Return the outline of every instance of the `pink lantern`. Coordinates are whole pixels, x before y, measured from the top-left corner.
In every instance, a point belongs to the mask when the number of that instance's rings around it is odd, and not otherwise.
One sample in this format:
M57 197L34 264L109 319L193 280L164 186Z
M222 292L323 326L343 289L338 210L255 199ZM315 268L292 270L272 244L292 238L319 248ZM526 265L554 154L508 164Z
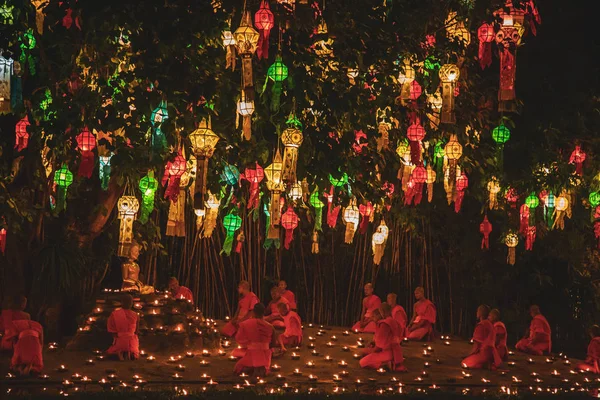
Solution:
M294 211L292 207L288 207L287 211L282 215L281 220L281 226L286 230L285 236L284 247L288 250L293 239L293 231L298 227L299 221L299 217Z
M480 233L483 235L481 247L483 249L489 250L489 238L490 234L492 231L492 225L489 221L486 214L484 217L484 219L480 225Z
M576 166L576 173L581 176L583 175L583 164L587 157L586 153L582 151L580 145L576 145L574 150L573 151L570 156L569 163L571 164L575 164Z
M270 9L268 1L262 0L259 9L255 14L255 26L260 34L257 46L257 55L259 59L263 58L268 59L268 54L270 30L274 27L274 15Z
M421 142L424 138L426 133L424 127L419 123L417 122L410 125L407 130L407 136L410 142L410 150L411 162L414 164L419 164L421 157Z
M478 56L480 65L482 69L491 66L492 60L492 48L491 44L495 38L495 34L493 25L487 23L483 23L478 30L479 48L479 52Z
M244 173L240 174L240 179L245 179L250 183L249 194L249 199L247 205L247 209L254 209L258 207L259 199L258 195L259 193L259 184L264 178L264 171L262 167L257 163L255 162L256 168L246 168Z
M457 177L456 184L456 188L455 211L457 214L461 209L465 191L468 186L468 179L467 175L463 172L459 177Z
M17 123L15 129L16 138L15 143L15 149L19 152L27 148L29 139L28 127L31 125L27 115Z
M77 147L81 154L81 161L79 166L78 175L83 177L90 178L92 174L94 166L94 156L93 151L96 146L96 137L91 133L87 127L84 127L80 134L76 137Z
M364 234L367 232L369 222L373 214L374 210L373 204L370 202L366 202L368 203L359 205L359 212L361 216L361 219L359 227L359 233Z
M165 167L165 172L163 176L162 183L163 186L167 185L164 197L172 202L176 202L179 194L179 190L180 182L182 176L185 172L187 168L187 163L184 157L179 153L172 161L168 161Z

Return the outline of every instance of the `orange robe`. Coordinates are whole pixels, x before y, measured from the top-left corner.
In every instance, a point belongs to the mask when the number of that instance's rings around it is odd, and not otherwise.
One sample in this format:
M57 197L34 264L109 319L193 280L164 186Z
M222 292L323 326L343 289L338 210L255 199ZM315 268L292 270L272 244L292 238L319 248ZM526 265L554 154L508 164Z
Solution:
M118 309L112 312L107 322L107 332L115 334L112 346L106 351L109 354L130 353L133 358L137 359L139 356L139 340L136 333L138 321L138 315L132 310Z
M11 361L11 369L21 366L30 366L31 370L40 373L43 368L42 346L43 330L42 326L38 322L27 320L15 320L13 324L14 329L11 333L11 340L18 339L14 347L14 352Z
M488 366L494 369L500 365L502 361L499 356L495 346L496 340L496 332L493 324L487 318L477 324L473 336L473 340L476 347L474 353L463 359L462 364L471 369L480 369Z
M281 320L275 318L280 318L281 316L278 309L278 304L286 304L288 307L288 309L291 309L289 302L285 297L281 296L277 301L272 301L269 303L268 310L269 311L268 316L268 320L272 320L269 322L276 328L285 328L285 323Z
M284 321L285 327L285 331L279 337L283 344L287 346L297 346L301 344L303 335L301 319L297 313L293 311L289 311L287 315L282 316Z
M517 350L534 355L540 355L551 352L551 328L545 317L538 313L532 320L530 326L530 334L528 338L521 339L515 346Z
M374 336L375 350L360 360L360 366L363 368L377 369L386 364L391 363L392 369L397 371L401 371L405 370L403 363L404 360L401 345L401 328L397 321L390 317L377 322L376 328Z
M14 310L6 309L1 311L0 318L0 329L3 333L2 340L0 344L0 350L5 351L9 351L13 349L13 342L11 338L15 335L13 322L19 320L29 320L30 318L29 314L19 310Z
M288 301L290 309L292 310L296 310L297 309L297 305L295 295L292 291L291 291L287 289L280 295L283 297Z
M425 299L414 304L414 313L418 316L414 319L414 323L418 323L425 320L424 325L408 333L407 337L411 340L432 340L433 327L436 321L436 307L429 299Z
M401 330L401 339L403 339L406 335L406 329L408 321L407 315L403 307L399 305L395 305L391 313L393 318L397 321L400 326Z
M494 323L494 328L496 336L495 342L495 346L499 356L502 361L506 361L508 359L507 336L507 331L505 326L502 322L498 321Z
M250 292L240 299L238 303L238 308L235 320L227 323L223 328L221 332L224 336L231 337L235 336L237 331L237 327L238 321L243 321L252 311L255 305L259 303L259 298L252 292Z
M378 296L373 294L364 298L362 304L362 310L367 312L361 317L366 320L371 318L374 311L378 309L381 304L381 300ZM355 323L351 330L355 331L369 333L374 333L376 329L376 323L373 321L369 321L364 328L361 325L362 320Z
M194 301L193 295L192 291L188 288L183 286L180 286L178 290L173 297L176 299L182 299L193 303Z
M590 342L587 351L587 357L584 363L578 364L577 369L584 371L588 371L598 375L600 372L599 361L600 363L600 337L594 337Z
M273 326L262 319L251 318L240 323L236 336L236 340L242 347L246 349L245 353L241 359L236 363L234 371L237 375L246 370L253 370L257 368L264 368L266 373L269 373L271 362L271 357L272 353L270 347L274 332Z

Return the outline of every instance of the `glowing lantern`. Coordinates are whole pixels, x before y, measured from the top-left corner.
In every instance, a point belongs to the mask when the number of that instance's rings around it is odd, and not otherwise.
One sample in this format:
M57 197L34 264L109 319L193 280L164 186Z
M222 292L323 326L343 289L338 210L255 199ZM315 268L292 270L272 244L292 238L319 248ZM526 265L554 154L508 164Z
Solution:
M497 198L497 194L500 192L501 188L499 184L497 179L495 177L491 177L493 178L488 182L487 187L487 189L489 193L489 208L490 210L497 209L498 205Z
M496 35L495 34L493 25L487 23L483 23L478 29L479 49L478 57L481 68L484 69L487 67L491 66L492 60L492 48L491 44L494 40Z
M519 242L519 240L518 236L514 233L510 233L506 235L505 239L505 243L508 248L507 264L514 265L516 261L516 249L515 249Z
M556 199L555 195L551 192L546 193L542 192L540 195L541 199L544 204L544 215L547 226L552 229L554 225L554 213L556 205Z
M440 122L440 118L442 106L443 105L441 93L437 90L436 92L427 96L427 101L430 107L430 112L426 114L430 122L430 127L433 129L438 129Z
M386 224L384 220L382 219L379 226L374 233L372 239L372 248L374 256L373 261L375 265L379 265L383 256L385 248L386 243L389 235L389 229Z
M270 207L269 211L270 217L270 226L279 226L281 214L280 209L280 194L284 189L282 177L283 164L280 152L277 150L272 163L264 169L264 173L267 179L267 187L271 192ZM277 230L268 230L272 235L276 236L271 239L275 239L279 236Z
M483 236L481 246L482 249L488 250L489 248L489 235L491 234L492 230L492 225L489 221L486 214L484 217L484 219L480 225L480 232Z
M217 222L218 210L220 205L220 201L209 191L208 199L206 202L205 219L203 229L203 236L206 238L211 237Z
M255 14L255 26L259 33L259 38L257 46L257 55L259 59L263 58L267 59L268 57L269 39L270 31L274 26L274 16L270 9L268 1L262 0L259 9Z
M262 167L257 163L255 163L256 168L246 168L243 174L241 174L239 178L247 180L250 184L249 193L249 199L247 205L247 209L254 209L258 207L259 199L259 184L264 178L264 171Z
M344 210L343 217L343 221L346 225L345 236L345 243L349 244L352 243L353 239L359 223L360 217L360 213L358 208L356 205L356 201L353 197L348 207Z
M288 76L288 67L283 63L280 55L278 55L275 60L275 61L269 68L267 72L267 77L274 82L272 90L272 95L271 110L276 112L279 108L280 98L282 91L282 84ZM265 82L265 88L263 88L263 92L265 91L267 80Z
M194 209L204 209L208 168L208 163L209 159L213 154L220 138L212 131L210 121L202 120L198 128L189 135L189 137L197 163L196 177L195 181L193 205Z
M255 105L253 100L250 99L252 98L245 93L247 92L243 90L241 99L237 102L237 112L238 116L242 116L242 124L243 136L245 140L250 140L251 136L251 117L255 110ZM236 121L236 129L238 125L238 121Z
M516 208L517 202L519 198L519 195L517 191L513 188L508 188L506 191L505 195L506 201L510 204L511 208Z
M226 255L230 255L231 253L235 232L240 228L242 224L242 220L239 216L234 214L231 212L225 216L223 220L223 225L226 231L226 237L222 249L221 253L225 253Z
M364 235L367 231L369 222L373 219L374 213L374 208L372 202L366 202L368 203L359 205L359 210L361 217L360 225L359 228L359 232Z
M501 125L493 129L492 134L492 139L496 142L497 146L497 157L500 165L504 164L503 163L503 151L505 143L510 139L510 131L503 123Z
M19 121L16 125L15 130L16 137L15 144L15 149L19 152L27 148L29 139L28 127L31 125L29 120L27 115Z
M295 182L297 183L292 184L289 190L288 194L290 199L294 202L295 202L301 199L303 194L301 185L299 182Z
M410 150L411 162L415 164L419 164L421 157L421 143L424 138L426 133L424 127L419 123L415 122L408 127L407 132L407 136L410 142Z
M337 222L337 218L340 210L340 206L333 207L334 189L335 185L332 185L329 192L330 193L324 192L323 195L327 200L327 204L328 208L327 213L327 223L331 228L335 228ZM331 174L330 179L331 181Z
M11 112L11 79L13 72L13 66L14 62L11 58L5 59L2 55L0 51L0 115L6 113Z
M553 228L556 227L559 229L564 230L564 225L565 213L569 206L569 201L567 197L560 195L562 196L556 197L555 218L553 225Z
M533 193L531 193L525 200L525 204L529 210L528 222L528 226L535 225L535 211L539 205L539 198Z
M139 188L142 194L142 208L139 220L144 225L148 220L149 216L152 212L154 208L155 193L158 188L158 181L154 177L154 171L149 171L148 174L141 179L139 184Z
M460 176L457 177L456 184L455 210L456 213L460 212L464 196L465 191L468 186L468 179L467 175L463 172Z
M105 156L99 156L99 179L101 183L101 187L103 190L107 190L110 179L111 167L111 162L112 154Z
M445 64L440 68L439 75L442 86L442 101L441 122L444 123L454 124L456 120L454 112L454 95L456 84L460 76L460 69L454 64Z
M573 151L570 156L569 163L571 164L575 164L576 166L576 173L581 176L583 175L583 164L587 157L586 153L582 151L580 146L576 145L574 150Z
M590 193L588 199L590 203L594 208L600 205L600 192L597 192L595 191Z
M123 195L118 201L117 206L119 218L121 220L120 227L119 236L118 257L125 257L129 256L131 246L133 242L133 222L139 209L139 202L135 196Z
M73 174L69 170L66 165L62 164L64 165L54 173L54 182L57 187L56 205L55 210L58 213L66 209L66 200L67 190L69 186L73 183Z
M319 195L318 186L313 192L310 197L309 201L310 205L314 207L315 211L315 218L314 231L322 231L322 211L324 204L320 199Z
M411 83L415 80L416 76L415 70L411 65L410 59L405 58L399 72L398 81L401 86L401 99L405 101L411 99Z
M427 171L423 165L418 165L413 169L407 191L405 195L405 204L409 206L412 202L416 205L420 204L422 198L422 194L424 185L427 180Z
M281 226L286 230L284 245L285 249L290 249L290 245L293 239L293 232L297 227L299 223L299 219L297 215L294 211L292 207L288 207L288 208L281 218Z
M426 180L427 186L428 200L431 204L433 197L433 192L434 188L433 184L435 183L437 176L436 172L433 169L430 164L427 166L426 173L427 173Z
M78 175L83 177L90 178L92 174L94 166L94 155L92 151L96 146L96 137L91 133L87 127L84 127L80 134L76 137L77 145L78 150L81 152L81 161L79 167Z
M243 116L244 121L243 126L244 138L250 141L251 131L251 121L250 117L254 111L254 92L253 85L252 56L256 51L260 35L252 26L252 22L250 12L245 11L240 25L234 34L237 49L242 58L242 98L238 105L238 113Z
M284 130L281 136L281 140L284 146L283 165L283 169L282 174L284 182L297 182L296 172L298 153L298 149L303 142L302 125L293 115L287 120L288 128Z
M158 106L152 112L150 117L150 121L153 127L154 126L160 126L164 121L168 120L169 117L167 109L167 103L165 100L161 100Z
M4 25L13 25L14 23L14 18L13 14L14 6L6 3L2 3L4 4L0 4L0 22Z
M235 71L236 61L236 41L231 31L228 28L223 31L222 35L223 45L226 49L226 69L232 68L230 69Z
M167 162L162 180L162 186L168 185L167 186L164 197L172 202L176 202L179 195L180 185L180 181L187 168L187 163L184 157L179 152L173 160Z
M377 151L380 152L384 149L387 150L389 149L389 131L392 127L391 120L389 113L391 114L391 108L388 106L383 109L377 108L376 119L378 127L378 132L380 135L377 139ZM364 138L368 137L361 130L362 135L355 132L355 139L358 135L357 142L359 141L360 136L364 135ZM359 153L362 152L362 147L359 147ZM366 142L363 147L367 145Z
M458 141L457 136L453 133L444 148L444 153L448 160L448 173L449 171L448 179L450 188L453 189L456 178L456 171L457 163L461 156L463 150L462 146Z
M222 174L221 172L221 180L227 184L228 185L233 187L234 186L239 182L240 177L240 173L238 169L234 165L228 164L224 167Z

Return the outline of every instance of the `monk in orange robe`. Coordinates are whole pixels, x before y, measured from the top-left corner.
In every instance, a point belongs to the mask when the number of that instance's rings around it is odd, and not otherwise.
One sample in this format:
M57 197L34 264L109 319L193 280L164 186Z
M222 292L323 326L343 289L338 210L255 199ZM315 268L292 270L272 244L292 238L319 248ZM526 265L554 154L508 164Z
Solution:
M522 339L515 346L517 350L529 354L536 355L540 355L551 352L551 329L549 324L545 317L541 313L539 307L533 304L530 308L530 314L532 318L529 330L529 336Z
M433 328L436 321L436 307L431 301L425 298L424 289L421 287L416 287L414 294L417 301L414 306L412 319L407 329L407 337L411 340L424 340L429 341L433 339Z
M505 362L508 358L507 337L507 331L504 323L500 321L500 313L498 309L494 309L490 311L489 318L490 322L493 324L496 336L495 343L495 347L501 360Z
M172 296L175 299L185 300L193 304L194 300L192 291L188 288L180 285L178 279L172 276L169 280L169 289Z
M285 298L288 302L291 310L297 310L297 304L295 294L287 288L287 284L285 280L280 280L278 284L279 289L280 288L281 292L281 296Z
M301 344L303 335L301 319L295 311L290 310L287 304L281 303L278 306L280 316L282 317L285 325L285 332L279 335L278 340L282 351L286 352L286 346L298 346Z
M121 301L121 307L112 312L107 322L107 331L113 334L113 345L107 350L107 354L116 354L120 360L134 360L139 358L139 339L137 334L138 330L138 322L139 318L136 312L132 311L133 299L131 295L124 295Z
M246 350L244 355L235 365L234 371L237 375L243 372L253 375L263 377L270 372L271 358L272 355L271 346L276 346L276 337L274 327L263 319L265 309L264 305L259 303L254 306L251 318L239 323L239 328L236 337L236 341Z
M13 348L13 340L9 338L14 337L14 332L13 321L22 320L30 320L30 315L23 311L27 305L27 298L23 296L16 296L10 300L8 307L2 310L0 317L0 332L3 332L3 336L0 345L0 350L5 351L11 351Z
M360 364L361 368L378 369L385 365L389 370L398 371L407 371L403 364L404 360L401 345L401 329L399 324L391 315L391 307L386 303L380 304L379 312L383 318L376 323L376 328L374 336L375 350L361 359Z
M588 347L587 352L587 357L584 363L577 364L577 369L584 371L589 372L596 374L600 374L600 368L599 364L600 360L600 326L596 325L591 327L590 332L591 340Z
M379 297L373 293L374 291L373 285L371 283L367 283L364 287L365 296L362 303L361 319L357 322L356 322L352 328L353 331L358 332L370 333L374 333L376 328L376 323L372 319L372 313L380 307L381 301Z
M13 321L13 328L8 339L14 342L14 351L10 367L14 371L20 375L39 374L43 368L43 358L42 354L43 340L43 327L37 322L23 319Z
M279 287L273 287L271 290L271 294L272 300L269 304L266 311L266 316L265 321L270 323L276 328L282 329L286 327L279 313L279 309L278 308L279 304L285 304L289 307L289 303L287 299L281 296L281 291Z
M477 310L477 316L479 321L475 328L473 336L473 347L470 355L463 359L462 364L463 368L476 369L480 369L486 367L495 370L501 364L501 360L495 347L495 342L496 338L494 326L489 319L490 308L486 305L480 305Z
M390 305L392 318L396 320L400 326L401 330L401 337L403 340L406 335L406 329L408 322L407 314L403 307L397 304L397 296L394 292L387 295L387 304Z
M259 303L259 299L254 293L250 291L250 284L246 281L241 281L238 286L238 292L241 297L239 301L237 310L233 318L221 329L221 334L228 337L233 337L236 333L239 324L252 316L252 311L254 306Z

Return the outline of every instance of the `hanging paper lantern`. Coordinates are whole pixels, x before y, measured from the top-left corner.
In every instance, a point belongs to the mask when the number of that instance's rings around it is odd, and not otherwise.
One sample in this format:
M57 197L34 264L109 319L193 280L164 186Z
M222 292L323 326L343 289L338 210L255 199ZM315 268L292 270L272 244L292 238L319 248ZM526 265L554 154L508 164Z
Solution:
M582 151L580 146L576 145L574 150L573 151L570 156L569 163L571 164L575 164L576 166L576 173L581 176L583 175L583 164L587 156L585 152Z
M516 261L516 249L515 249L519 242L518 236L514 233L510 233L506 235L505 239L505 243L508 248L507 264L514 265Z
M205 218L203 228L203 237L207 238L212 236L213 231L216 226L218 214L218 210L220 205L220 202L209 190L208 195L208 200L206 201Z
M78 172L78 175L83 177L90 178L92 175L95 160L94 159L93 149L96 147L96 137L91 133L87 127L84 127L80 134L76 137L77 147L81 154L81 159Z
M534 226L535 224L535 211L539 205L539 198L533 193L531 193L525 200L525 204L529 210L528 226Z
M327 222L329 227L334 228L336 227L338 215L340 210L340 206L333 207L334 189L335 185L332 185L329 192L330 193L324 192L323 195L327 200L327 204L328 208L327 213Z
M484 69L487 67L491 66L492 60L492 48L491 44L494 40L496 35L495 34L493 25L487 23L483 23L478 29L479 49L478 57L481 68Z
M426 180L427 186L428 200L431 204L433 197L433 192L434 188L433 184L435 183L437 176L436 172L432 169L431 165L427 166L426 174L427 172Z
M594 208L600 205L600 192L597 192L595 191L590 193L588 199L590 203Z
M232 71L235 70L236 62L236 41L232 33L229 28L228 28L223 31L222 35L223 45L226 49L226 69L231 68Z
M454 95L456 84L460 76L460 70L455 64L445 64L440 68L439 75L442 87L442 102L441 123L455 124L456 120L454 112Z
M411 65L410 59L405 58L399 72L398 81L401 86L401 100L405 101L411 99L411 83L416 79L416 73L414 69Z
M235 186L239 182L240 174L239 170L234 165L228 164L224 167L222 174L221 172L221 180L230 186Z
M443 105L441 92L440 94L439 90L434 93L427 95L427 101L430 107L430 112L427 113L427 116L430 122L430 127L433 129L439 129L441 110Z
M288 208L281 218L281 226L286 230L284 246L288 250L293 239L293 232L297 227L299 223L299 219L297 215L294 211L292 207L288 207Z
M251 136L251 117L255 110L255 105L253 100L249 97L243 89L241 98L237 104L237 112L238 116L242 116L243 124L243 136L245 140L250 140ZM238 125L236 120L236 129Z
M274 82L272 90L271 111L275 112L279 109L280 99L282 91L282 83L287 79L288 75L288 68L282 61L281 55L277 55L275 61L269 68L267 72L267 77ZM265 80L265 86L263 89L263 94L265 90L268 80Z
M377 107L376 116L376 120L378 128L378 132L380 136L377 139L377 151L380 152L383 150L389 150L389 131L392 127L391 120L391 108L388 106L383 109ZM362 133L362 134L366 139L366 134ZM355 134L355 138L361 134ZM359 152L363 151L361 147ZM364 145L368 145L366 142Z
M493 210L498 208L497 194L500 192L501 188L496 178L492 176L492 179L488 182L487 187L488 193L489 191L489 210Z
M512 208L516 208L517 202L519 198L519 195L517 191L513 188L507 188L505 195L506 200Z
M0 229L0 251L2 254L3 255L5 254L6 244L7 230L3 227L1 228Z
M412 172L408 189L405 195L405 204L409 206L412 202L415 205L419 205L422 199L422 194L424 185L427 180L427 171L423 165L417 165Z
M268 1L262 0L259 9L255 14L255 26L259 33L259 38L257 46L257 55L259 59L263 58L268 59L268 54L270 30L274 27L274 16L270 9Z
M312 243L311 250L312 254L319 254L319 235L318 231L314 230L312 234Z
M421 143L424 138L426 133L424 127L419 123L414 123L408 127L407 132L407 136L410 143L410 150L411 162L415 164L419 164L421 159Z
M497 146L497 158L500 166L503 164L503 151L505 143L510 139L510 131L503 123L501 125L493 129L492 134L492 139L496 142Z
M73 174L69 170L67 166L63 164L61 168L55 172L54 177L54 182L57 186L56 193L56 204L55 211L58 213L66 209L66 202L67 190L69 186L73 183Z
M284 189L283 176L282 178L283 165L282 158L278 149L272 163L264 169L264 173L267 179L267 187L271 192L270 207L269 211L270 217L270 225L274 227L278 226L280 223L281 212L280 211L280 194ZM272 239L277 239L279 236L279 232L274 229L268 231L273 235Z
M456 169L458 160L462 155L463 150L462 145L458 142L457 135L453 134L444 148L444 153L448 160L449 165L448 166L449 175L448 176L449 186L452 191L456 177Z
M118 218L121 220L120 225L119 237L118 256L121 257L125 257L129 256L131 246L133 242L133 222L139 209L139 202L135 196L124 195L120 197L117 204Z
M309 200L310 204L315 210L315 218L314 231L322 231L322 210L325 204L320 200L318 188L317 186L311 195Z
M158 188L158 181L154 177L154 171L149 171L148 174L141 179L139 184L139 188L142 194L142 208L139 220L144 225L148 220L149 215L151 214L154 208L155 193Z
M164 186L167 185L165 192L164 198L169 200L172 202L176 202L179 195L180 185L180 181L187 168L187 163L184 157L179 152L173 160L167 162L161 184Z
M254 110L254 94L253 83L252 60L252 55L256 52L258 43L260 36L258 32L252 27L252 21L250 13L244 9L244 14L240 25L234 34L237 49L242 58L242 93L241 106L238 102L238 113L243 116L244 122L243 126L244 138L250 141L251 131L251 121L250 117Z
M296 202L302 198L303 193L301 185L299 182L295 182L297 183L292 184L289 190L288 194L290 199L294 202Z
M99 156L99 178L101 183L101 187L103 190L107 190L110 179L111 167L111 163L112 153L107 156Z
M410 91L409 96L410 100L414 101L418 99L422 94L423 91L421 86L418 82L417 80L413 80L410 84L409 89Z
M389 235L389 229L386 224L384 220L382 219L379 226L374 233L372 239L373 261L375 265L379 265L383 256L385 248L386 243Z
M151 114L150 121L153 127L161 125L164 121L168 120L169 116L167 109L167 103L165 100L161 100L157 108L154 109Z
M373 219L374 213L374 207L372 203L368 201L366 204L359 205L359 210L361 218L360 222L359 231L362 235L367 233L369 222Z
M554 225L554 214L556 203L556 196L551 192L541 194L541 198L544 204L544 215L547 226L552 229Z
M194 196L193 205L194 209L204 209L204 205L206 193L206 186L208 170L208 162L214 153L217 144L220 139L211 129L211 122L203 119L198 128L189 135L190 142L197 162L196 178L194 188Z
M556 227L559 229L564 230L564 225L565 213L569 206L569 200L564 196L560 196L556 198L555 214L555 218L553 224L553 228Z
M297 181L296 172L298 156L298 149L303 142L302 125L292 114L287 122L288 128L284 130L281 136L281 140L284 146L283 165L283 170L282 174L284 182L292 183Z
M480 225L480 232L483 236L481 246L481 248L485 250L489 250L489 237L492 231L492 224L488 221L487 214L484 218L484 219Z
M13 66L14 62L11 58L5 59L0 52L0 115L11 112L12 109L11 104L11 80L13 73Z
M224 253L227 255L231 254L232 247L234 239L235 233L241 227L242 223L242 219L237 215L231 212L225 216L223 220L223 225L226 231L226 237L222 249L221 254Z
M258 207L259 199L259 184L264 178L264 171L262 167L257 163L255 163L256 168L246 168L243 174L241 174L239 178L247 180L250 184L249 193L249 197L247 205L247 209L254 209Z
M352 199L348 207L344 210L343 217L343 221L346 225L345 236L345 243L349 244L352 243L353 239L359 223L360 217L360 213L358 207L356 207L356 203L355 199Z
M14 148L19 152L23 150L28 147L29 135L28 131L28 127L31 125L27 115L19 121L16 125L15 130L16 139Z
M463 172L460 176L457 177L456 184L455 212L458 213L461 209L465 191L468 186L468 179L467 175Z

